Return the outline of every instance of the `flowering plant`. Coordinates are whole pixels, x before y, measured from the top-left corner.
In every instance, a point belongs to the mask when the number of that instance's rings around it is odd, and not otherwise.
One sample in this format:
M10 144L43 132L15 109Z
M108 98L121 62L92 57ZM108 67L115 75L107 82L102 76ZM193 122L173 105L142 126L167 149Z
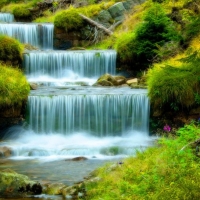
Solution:
M167 123L163 128L164 131L169 132L171 131L171 128Z

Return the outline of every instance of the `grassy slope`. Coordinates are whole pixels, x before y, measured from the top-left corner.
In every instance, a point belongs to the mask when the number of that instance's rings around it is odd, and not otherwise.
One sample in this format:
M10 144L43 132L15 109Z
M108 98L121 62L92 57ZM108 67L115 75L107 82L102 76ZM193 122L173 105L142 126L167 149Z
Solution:
M87 199L98 199L109 200L113 199L118 200L131 200L135 199L138 200L151 199L158 200L180 199L195 200L200 199L200 170L199 166L200 162L200 158L195 155L195 148L193 149L188 145L184 150L180 150L190 142L200 137L200 126L193 123L182 128L177 131L178 137L168 135L168 138L163 137L158 142L155 147L152 147L143 152L138 152L136 156L125 159L123 164L118 164L114 167L108 166L99 169L95 172L95 176L99 177L100 180L96 182L92 182L86 185L88 193Z

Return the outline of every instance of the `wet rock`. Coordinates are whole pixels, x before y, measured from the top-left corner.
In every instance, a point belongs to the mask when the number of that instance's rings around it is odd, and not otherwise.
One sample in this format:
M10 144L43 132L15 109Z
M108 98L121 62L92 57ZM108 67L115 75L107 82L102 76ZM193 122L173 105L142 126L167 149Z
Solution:
M126 83L126 78L123 76L113 76L109 74L105 73L107 74L102 75L93 86L117 86L122 85Z
M10 157L12 154L12 149L8 147L4 146L2 147L0 147L0 158L3 157Z
M79 156L81 157L76 157L71 159L67 159L64 161L78 161L89 160L85 157Z
M115 80L117 81L118 85L121 85L126 84L126 80L127 81L125 77L123 76L114 76Z
M38 85L35 83L30 83L30 88L31 90L35 90L38 89Z
M133 85L133 84L137 85L138 83L138 79L136 78L135 78L128 80L126 83L129 85Z
M118 84L118 83L112 75L105 73L107 74L102 75L97 81L94 85L95 86L101 85L102 86L117 86Z

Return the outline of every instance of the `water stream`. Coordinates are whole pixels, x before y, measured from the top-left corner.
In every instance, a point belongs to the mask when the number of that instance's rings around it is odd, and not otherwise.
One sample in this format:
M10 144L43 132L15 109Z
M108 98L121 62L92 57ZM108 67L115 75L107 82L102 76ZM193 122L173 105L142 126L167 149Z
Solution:
M147 91L142 89L131 89L128 87L95 87L91 85L104 73L109 73L115 76L116 60L116 53L114 50L96 51L57 51L53 50L53 24L44 24L0 23L0 33L9 35L18 39L23 43L27 43L39 47L43 50L25 52L23 65L25 73L29 82L39 83L39 89L31 91L28 100L26 118L22 126L15 126L10 128L3 133L4 136L0 146L6 146L12 149L12 156L1 160L0 169L11 168L17 172L27 175L34 180L42 182L61 182L71 185L78 181L80 181L92 171L106 162L111 161L116 162L126 157L134 154L136 150L142 150L151 144L153 139L149 136L148 130L149 118L149 100L147 96ZM87 160L75 162L69 159L79 156L85 156ZM7 22L6 17L1 14L0 18ZM46 195L44 199L49 199Z

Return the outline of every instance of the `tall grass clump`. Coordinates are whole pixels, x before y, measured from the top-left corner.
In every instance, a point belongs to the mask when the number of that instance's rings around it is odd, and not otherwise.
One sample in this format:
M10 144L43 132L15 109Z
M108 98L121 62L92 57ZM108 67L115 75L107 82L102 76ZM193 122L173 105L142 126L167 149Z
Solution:
M18 69L11 68L11 67L0 64L0 106L1 108L11 106L17 105L21 105L24 100L26 100L30 90L30 87L25 77L22 72Z
M17 40L5 35L0 35L0 61L7 62L15 64L15 61L17 65L18 64L22 61L22 55L24 48L24 46Z
M200 104L200 78L199 80L200 74L200 56L199 51L193 51L183 58L178 60L179 64L177 65L171 59L167 62L155 65L148 70L147 76L148 92L150 99L152 103L155 107L161 107L176 111L184 107L188 108L195 105Z
M200 186L200 170L199 165L200 159L196 154L195 148L188 144L200 138L200 125L192 123L177 131L178 137L168 135L168 138L164 137L159 140L156 146L147 148L145 151L138 151L136 155L125 160L121 163L110 166L106 166L96 171L94 175L98 177L97 181L92 181L85 185L88 192L87 199L101 199L108 200L112 199L123 200L128 200L132 199L139 200L150 199L155 200L183 199L187 200L200 199L200 192L199 194Z

